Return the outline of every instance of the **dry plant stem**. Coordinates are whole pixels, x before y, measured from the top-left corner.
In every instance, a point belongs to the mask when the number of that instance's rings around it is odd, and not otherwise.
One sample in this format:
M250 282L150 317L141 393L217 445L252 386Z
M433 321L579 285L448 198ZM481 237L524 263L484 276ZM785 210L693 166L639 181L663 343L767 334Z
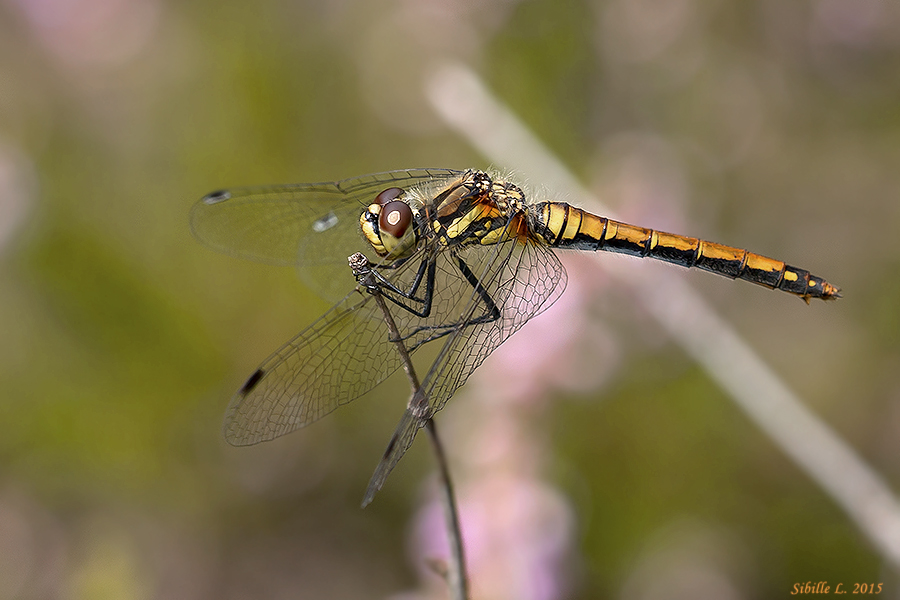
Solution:
M426 425L438 464L440 474L442 498L449 536L450 552L448 575L448 584L454 592L454 600L466 600L468 596L465 566L465 558L457 507L449 470L443 448L437 433L434 419L428 419Z
M457 506L445 453L437 433L434 421L430 417L426 422L425 426L429 434L440 474L440 484L450 547L447 581L450 588L453 600L468 600L468 582L465 570L465 561ZM413 399L420 397L420 384L408 352L400 336L399 331L377 286L372 286L368 288L382 312L390 333L391 339L402 359L403 367L411 386Z

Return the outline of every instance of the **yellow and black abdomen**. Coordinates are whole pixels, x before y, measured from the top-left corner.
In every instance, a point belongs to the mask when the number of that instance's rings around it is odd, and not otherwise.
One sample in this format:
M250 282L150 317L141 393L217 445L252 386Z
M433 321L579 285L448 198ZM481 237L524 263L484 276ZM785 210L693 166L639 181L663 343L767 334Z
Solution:
M808 302L810 298L834 299L840 297L838 288L802 269L745 250L680 235L661 232L616 221L595 215L562 202L544 202L533 206L531 230L552 247L596 251L608 251L657 259L690 268L695 267L734 279L741 279L773 289L781 290L797 295Z

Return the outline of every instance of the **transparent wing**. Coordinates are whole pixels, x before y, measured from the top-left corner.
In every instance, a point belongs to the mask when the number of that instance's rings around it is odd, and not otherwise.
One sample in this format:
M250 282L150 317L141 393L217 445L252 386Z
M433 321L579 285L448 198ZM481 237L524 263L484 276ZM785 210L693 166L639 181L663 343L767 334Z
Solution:
M224 429L226 440L235 445L248 445L274 438L309 424L370 390L399 368L401 360L384 321L383 314L368 292L357 287L323 316L264 361L233 398L226 414ZM388 303L399 332L410 354L433 340L446 339L470 313L472 287L462 276L449 253L433 240L400 266L373 265L382 277L403 292L413 290L417 275L430 264L434 265L433 298L428 316L420 316L394 303ZM423 305L385 289L384 294L405 306L422 311ZM422 281L413 297L421 298L429 283ZM352 282L352 276L345 257L342 276Z
M455 319L445 343L424 379L418 397L413 399L404 414L369 484L363 504L367 505L382 486L388 475L412 444L417 432L448 400L490 353L531 318L551 305L565 289L566 274L557 257L543 245L508 242L487 250L475 247L459 252L457 258L465 262L499 311L499 317L493 320L483 319L486 312L483 296L469 284L461 315Z
M341 298L348 288L340 275L348 272L346 258L352 253L369 249L359 233L359 218L362 211L382 190L393 186L408 188L424 182L440 181L458 175L458 171L443 169L413 169L368 175L336 182L230 189L208 194L194 205L190 214L191 229L197 239L219 252L268 264L297 266L304 281L331 299Z
M227 441L235 445L249 445L274 438L309 424L372 389L401 366L401 361L379 309L370 294L360 289L355 289L333 308L264 361L232 399L225 416L224 433ZM557 286L564 272L552 254L545 253L547 261L554 261L537 272L556 269L556 277L541 283L540 298L525 290L538 288L532 268L524 258L534 251L523 248L513 252L513 268L523 268L523 290L519 291L509 269L489 270L491 263L509 263L512 243L457 253L432 245L423 248L399 268L374 267L383 277L402 290L410 290L423 261L435 264L434 292L430 313L423 318L393 303L388 305L401 337L411 355L426 344L436 340L451 340L461 336L480 340L484 329L503 332L502 339L488 336L478 349L479 360L466 362L466 373L454 373L453 385L440 388L441 407L468 375L497 345L530 317L552 294L551 286ZM485 289L497 301L511 303L521 314L511 315L500 302L501 317L495 321L484 321L491 311L480 298L473 297L474 289L458 269L460 259L489 282ZM507 296L528 292L534 307L527 307L519 300ZM423 385L430 385L438 373L433 366ZM438 361L454 360L445 348ZM386 292L402 303L411 304L408 299ZM417 296L424 294L422 282Z
M307 425L360 396L384 380L401 365L400 358L390 341L389 332L371 295L361 289L354 289L349 295L264 361L234 396L226 412L223 428L225 439L233 445L250 445L275 438Z
M265 360L234 396L226 412L223 430L226 440L233 445L249 445L275 438L311 423L372 389L400 367L401 360L384 320L383 314L371 294L357 285L352 291L321 317ZM421 318L395 305L393 315L402 337L408 341L410 355L432 338L435 331L441 331L442 312L439 306L428 318ZM424 248L399 267L384 269L383 277L402 290L411 289L422 260L429 260L429 251ZM345 257L343 268L347 281L354 281Z

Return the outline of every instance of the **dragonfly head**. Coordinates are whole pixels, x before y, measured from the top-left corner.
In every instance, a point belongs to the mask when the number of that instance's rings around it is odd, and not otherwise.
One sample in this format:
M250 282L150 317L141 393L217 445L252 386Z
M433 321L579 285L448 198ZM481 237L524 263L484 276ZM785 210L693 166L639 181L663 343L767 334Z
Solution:
M417 238L412 209L407 202L397 199L405 192L400 188L392 187L382 191L360 216L360 225L364 236L379 256L395 259L402 258L409 255L416 247Z

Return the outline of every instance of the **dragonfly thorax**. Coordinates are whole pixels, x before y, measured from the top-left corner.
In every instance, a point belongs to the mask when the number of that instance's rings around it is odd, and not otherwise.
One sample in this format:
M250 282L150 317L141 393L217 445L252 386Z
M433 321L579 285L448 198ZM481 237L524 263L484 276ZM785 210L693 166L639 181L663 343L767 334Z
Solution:
M440 243L447 246L488 245L527 237L527 232L520 226L526 213L526 200L523 191L513 183L493 180L486 172L473 170L462 173L459 178L449 182L445 188L435 193L433 204L428 208L431 227Z

